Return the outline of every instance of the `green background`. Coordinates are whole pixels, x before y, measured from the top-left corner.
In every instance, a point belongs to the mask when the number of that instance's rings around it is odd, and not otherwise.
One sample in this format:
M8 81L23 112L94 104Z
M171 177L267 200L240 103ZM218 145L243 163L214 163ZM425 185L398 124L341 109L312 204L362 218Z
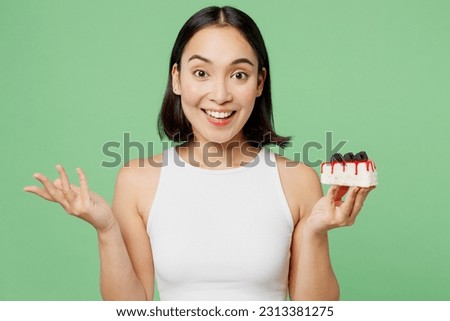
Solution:
M265 38L271 61L276 128L282 134L295 136L293 146L285 151L288 156L300 152L309 141L325 145L325 132L333 132L333 145L347 140L342 152L365 150L377 162L380 184L370 197L355 225L330 232L332 260L341 285L342 300L450 300L450 214L448 209L450 96L450 1L377 0L371 1L170 1L48 1L0 0L0 101L1 115L0 300L99 300L98 274L99 265L95 231L88 224L65 214L61 208L22 191L24 185L34 184L33 173L39 171L56 178L55 164L60 163L67 168L72 178L76 178L75 167L80 166L86 171L92 189L111 201L117 168L101 167L102 161L111 161L102 152L102 145L109 141L123 142L123 134L129 132L133 141L159 142L155 125L167 78L169 53L179 29L186 19L199 9L209 5L234 5L250 14L258 24ZM309 153L309 160L325 159L326 147ZM157 142L151 153L159 152L162 146Z

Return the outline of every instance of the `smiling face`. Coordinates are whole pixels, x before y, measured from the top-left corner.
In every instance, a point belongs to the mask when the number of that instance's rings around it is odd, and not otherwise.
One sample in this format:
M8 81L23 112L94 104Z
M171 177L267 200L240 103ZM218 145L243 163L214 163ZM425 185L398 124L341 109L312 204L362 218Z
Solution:
M184 49L180 62L180 66L174 65L172 69L172 84L174 93L181 96L181 102L184 114L192 126L195 140L201 142L215 142L223 144L233 141L245 142L242 130L252 112L256 98L262 94L265 75L265 70L258 74L258 59L253 49L241 34L233 27L223 27L211 26L198 31L190 40Z

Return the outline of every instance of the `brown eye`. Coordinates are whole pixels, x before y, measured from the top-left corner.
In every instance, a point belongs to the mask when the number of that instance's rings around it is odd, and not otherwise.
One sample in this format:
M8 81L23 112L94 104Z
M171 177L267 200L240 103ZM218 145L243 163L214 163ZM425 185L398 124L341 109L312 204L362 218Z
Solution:
M205 71L201 70L196 70L195 72L194 70L194 75L197 77L201 78L205 78L208 74Z
M239 80L243 80L247 78L247 74L243 72L238 72L232 75L233 78L234 76L234 78Z

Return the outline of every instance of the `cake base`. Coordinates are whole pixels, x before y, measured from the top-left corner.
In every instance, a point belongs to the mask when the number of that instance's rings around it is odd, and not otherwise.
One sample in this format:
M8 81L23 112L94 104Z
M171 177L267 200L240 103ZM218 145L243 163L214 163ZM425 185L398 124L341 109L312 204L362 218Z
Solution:
M378 183L377 173L373 161L368 160L366 161L338 162L332 162L322 163L321 168L321 183L324 184L347 186L354 186L365 187L376 186Z

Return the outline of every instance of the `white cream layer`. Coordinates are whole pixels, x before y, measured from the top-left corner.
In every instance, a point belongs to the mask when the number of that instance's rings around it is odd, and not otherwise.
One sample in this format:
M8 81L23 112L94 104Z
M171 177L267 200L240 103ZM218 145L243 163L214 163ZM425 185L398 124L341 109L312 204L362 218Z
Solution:
M367 165L364 161L359 163L345 163L345 165L342 163L326 163L321 166L321 183L325 184L347 186L356 186L365 187L374 186L378 184L377 173L375 169L371 164L368 171L367 169Z

